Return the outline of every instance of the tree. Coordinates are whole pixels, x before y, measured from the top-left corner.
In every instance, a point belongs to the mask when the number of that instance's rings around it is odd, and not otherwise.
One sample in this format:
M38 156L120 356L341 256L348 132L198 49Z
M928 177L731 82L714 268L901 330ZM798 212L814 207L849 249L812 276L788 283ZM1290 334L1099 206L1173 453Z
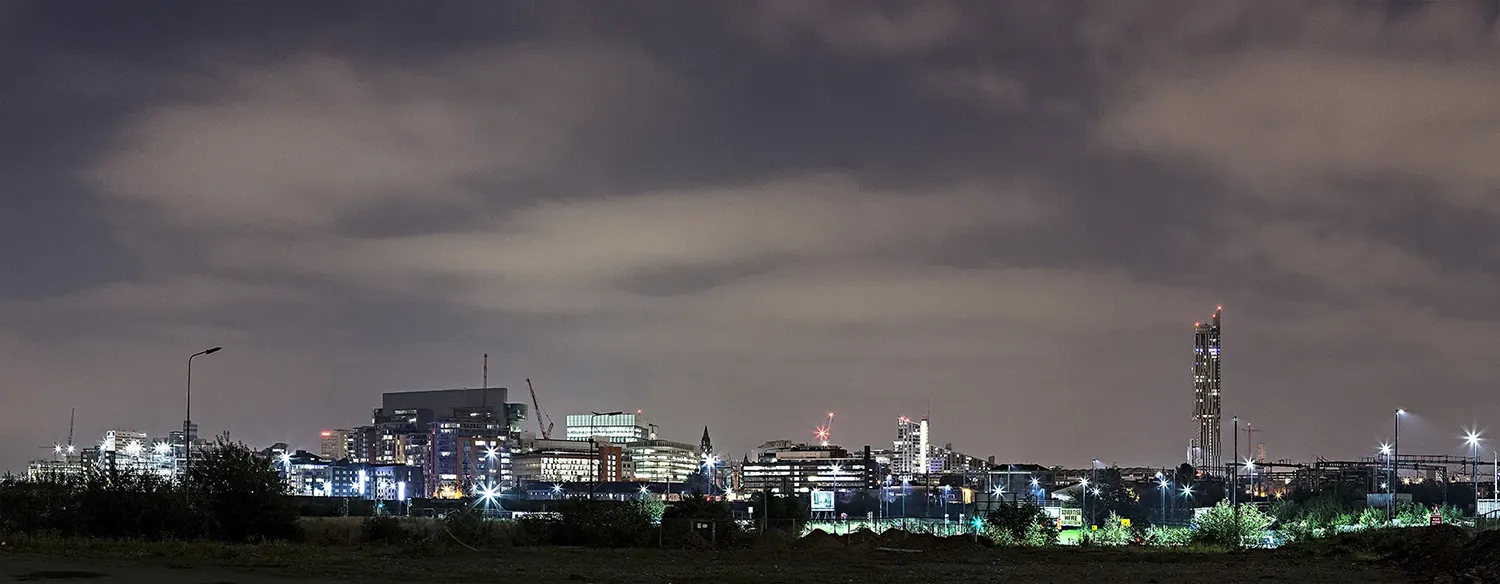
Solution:
M209 537L227 541L247 541L294 538L299 532L297 513L280 476L273 465L241 444L221 441L213 448L208 450L200 457L195 457L189 472L190 505L203 520L203 532Z
M984 525L984 534L998 545L1019 545L1038 546L1055 544L1058 534L1055 524L1039 507L1028 503L1019 505L1003 505L991 511L986 518Z
M1097 483L1098 495L1092 495L1091 504L1097 503L1101 512L1107 512L1139 522L1144 519L1138 496L1126 483L1119 469L1114 467L1102 470L1097 477Z

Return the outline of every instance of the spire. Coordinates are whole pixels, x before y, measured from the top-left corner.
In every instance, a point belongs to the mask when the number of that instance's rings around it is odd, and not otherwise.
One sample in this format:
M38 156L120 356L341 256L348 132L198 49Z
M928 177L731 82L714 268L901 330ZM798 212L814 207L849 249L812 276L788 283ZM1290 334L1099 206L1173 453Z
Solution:
M703 454L708 454L713 452L712 444L708 429L705 425L700 445Z

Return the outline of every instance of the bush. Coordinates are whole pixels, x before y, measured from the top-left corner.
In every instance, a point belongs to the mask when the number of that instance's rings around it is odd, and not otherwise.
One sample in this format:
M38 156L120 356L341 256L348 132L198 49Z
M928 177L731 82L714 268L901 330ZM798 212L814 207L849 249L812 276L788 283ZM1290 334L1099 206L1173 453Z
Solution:
M1301 518L1304 512L1302 507L1293 501L1287 500L1278 500L1269 506L1268 513L1278 525L1283 525L1288 524Z
M560 516L550 530L551 543L558 545L574 545L594 547L629 547L643 545L649 541L653 533L649 507L640 501L598 501L582 499L571 499L562 503L558 510Z
M366 543L405 543L409 537L400 520L392 517L365 517L361 523L361 542Z
M1029 504L1002 506L990 512L983 526L984 535L998 545L1007 546L1025 545L1032 546L1055 545L1058 535L1056 527L1039 507Z
M1261 542L1267 537L1267 529L1272 522L1272 518L1250 505L1240 507L1237 519L1235 508L1228 503L1222 501L1197 517L1194 542L1213 545L1238 547L1246 542Z
M727 546L738 539L738 528L728 507L725 503L709 500L697 495L668 508L661 517L662 543L668 546L680 546L703 547L710 545ZM700 525L709 525L705 529Z
M1341 524L1345 510L1341 499L1331 494L1323 494L1311 499L1304 504L1299 518L1308 523L1309 528L1331 530Z
M1120 517L1115 512L1110 512L1103 525L1096 530L1085 530L1080 540L1082 545L1112 546L1128 545L1135 542L1135 534L1130 528L1123 525Z
M1366 507L1360 514L1358 518L1358 525L1362 527L1369 528L1381 526L1386 523L1386 511L1384 508Z
M1152 526L1145 530L1143 540L1147 545L1158 546L1176 547L1185 546L1191 543L1193 535L1190 529L1183 527L1161 526Z

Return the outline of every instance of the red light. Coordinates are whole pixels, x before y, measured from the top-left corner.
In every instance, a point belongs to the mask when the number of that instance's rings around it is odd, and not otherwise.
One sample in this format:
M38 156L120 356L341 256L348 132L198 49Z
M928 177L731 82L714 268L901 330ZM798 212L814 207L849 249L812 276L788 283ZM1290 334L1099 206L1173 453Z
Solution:
M327 438L332 436L332 432L324 430L320 433L321 437Z

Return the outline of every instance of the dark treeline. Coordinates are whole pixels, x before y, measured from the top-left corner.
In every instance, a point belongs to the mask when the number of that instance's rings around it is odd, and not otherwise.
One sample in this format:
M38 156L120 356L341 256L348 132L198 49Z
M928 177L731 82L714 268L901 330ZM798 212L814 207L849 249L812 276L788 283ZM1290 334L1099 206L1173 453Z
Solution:
M222 443L193 460L186 486L151 473L88 466L77 475L54 475L31 481L10 477L0 480L0 533L78 537L162 539L206 539L239 542L297 538L298 534L297 514L276 470L241 444Z

